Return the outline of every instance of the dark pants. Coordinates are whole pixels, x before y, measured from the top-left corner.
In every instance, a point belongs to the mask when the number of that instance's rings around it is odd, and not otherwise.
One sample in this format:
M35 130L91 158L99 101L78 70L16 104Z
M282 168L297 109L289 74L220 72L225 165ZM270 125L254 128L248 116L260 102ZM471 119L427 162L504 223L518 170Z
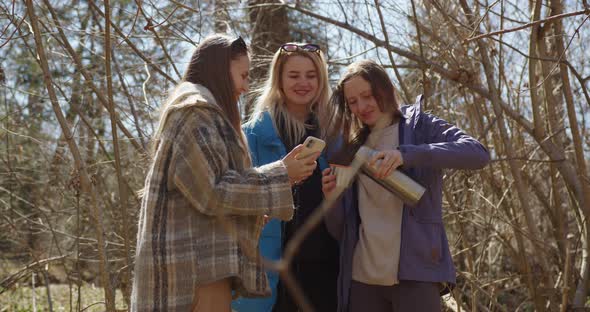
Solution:
M338 268L337 262L333 261L302 261L294 263L293 272L300 287L308 301L317 312L332 312L337 310L337 294L336 290L337 286ZM278 294L277 302L274 307L273 311L278 312L290 312L301 311L295 303L282 281L279 281Z
M410 281L402 281L398 284L393 286L388 286L370 285L355 281L352 281L350 296L349 307L349 312L403 312L410 311L439 312L442 310L438 283Z

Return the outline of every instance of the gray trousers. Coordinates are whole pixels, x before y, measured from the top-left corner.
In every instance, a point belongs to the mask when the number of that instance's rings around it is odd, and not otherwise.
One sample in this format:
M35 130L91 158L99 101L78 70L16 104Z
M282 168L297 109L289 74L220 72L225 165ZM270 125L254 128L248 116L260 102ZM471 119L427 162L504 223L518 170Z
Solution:
M412 311L429 312L439 312L442 311L439 283L411 281L402 281L398 284L393 286L388 286L370 285L359 282L353 280L351 285L349 307L349 312L408 312Z

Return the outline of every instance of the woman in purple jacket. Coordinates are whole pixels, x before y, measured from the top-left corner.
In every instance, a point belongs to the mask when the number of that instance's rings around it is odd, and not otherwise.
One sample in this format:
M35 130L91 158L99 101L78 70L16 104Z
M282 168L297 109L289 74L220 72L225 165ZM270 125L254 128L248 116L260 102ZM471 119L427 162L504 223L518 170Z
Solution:
M338 311L441 311L440 295L455 284L455 273L442 220L442 177L444 168L469 169L480 169L489 162L489 154L484 146L458 128L437 117L420 111L420 96L416 105L399 107L395 98L394 88L385 70L373 61L363 60L350 65L336 87L331 99L331 105L335 111L331 127L335 141L342 141L340 150L330 161L349 163L352 157L363 144L379 151L370 161L378 169L378 176L385 177L398 168L427 189L416 206L409 206L364 174L360 174L351 187L347 189L326 218L328 229L340 243L340 274L338 280ZM323 170L322 188L327 198L336 186L336 177L328 169Z

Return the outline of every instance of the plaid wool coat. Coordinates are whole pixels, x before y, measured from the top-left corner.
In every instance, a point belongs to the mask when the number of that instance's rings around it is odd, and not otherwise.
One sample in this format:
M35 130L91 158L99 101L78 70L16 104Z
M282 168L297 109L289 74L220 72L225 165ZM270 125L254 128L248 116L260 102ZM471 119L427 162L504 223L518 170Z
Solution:
M264 269L252 254L247 256L238 241L252 246L253 253L258 254L258 240L263 224L263 214L288 221L293 216L292 194L286 169L281 161L252 169L247 147L244 142L242 133L235 130L208 90L200 85L184 82L177 89L171 99L170 111L158 141L154 159L147 175L139 219L131 311L190 311L195 287L225 278L230 278L235 294L247 297L268 296L270 291Z

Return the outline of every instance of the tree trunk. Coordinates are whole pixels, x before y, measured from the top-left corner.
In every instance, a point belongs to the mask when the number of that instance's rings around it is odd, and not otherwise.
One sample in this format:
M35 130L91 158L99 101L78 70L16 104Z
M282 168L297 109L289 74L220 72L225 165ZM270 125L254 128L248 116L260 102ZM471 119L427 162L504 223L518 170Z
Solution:
M577 199L585 220L590 219L590 181L588 178L587 169L582 142L582 137L579 130L575 107L569 77L569 72L565 62L560 62L559 67L563 86L562 90L565 99L571 133L573 139L578 179L581 185L582 194L576 194ZM573 303L574 308L583 308L585 303L588 289L588 284L590 277L590 258L586 249L583 254L581 274L581 278L577 287ZM562 20L558 19L553 24L556 36L556 46L557 54L562 56L564 61L567 59L565 52L565 45L561 36L563 33ZM551 0L551 15L563 14L563 6L560 0ZM584 222L582 234L587 242L590 238L590 228Z
M277 4L281 1L273 0L251 0L247 2L251 7L249 10L249 17L251 25L252 39L251 44L252 58L252 62L250 74L250 89L252 90L260 86L260 83L264 81L273 55L282 44L291 41L287 11L284 6L264 6L264 4ZM244 115L249 116L252 111L256 96L251 96L246 101L244 109Z

